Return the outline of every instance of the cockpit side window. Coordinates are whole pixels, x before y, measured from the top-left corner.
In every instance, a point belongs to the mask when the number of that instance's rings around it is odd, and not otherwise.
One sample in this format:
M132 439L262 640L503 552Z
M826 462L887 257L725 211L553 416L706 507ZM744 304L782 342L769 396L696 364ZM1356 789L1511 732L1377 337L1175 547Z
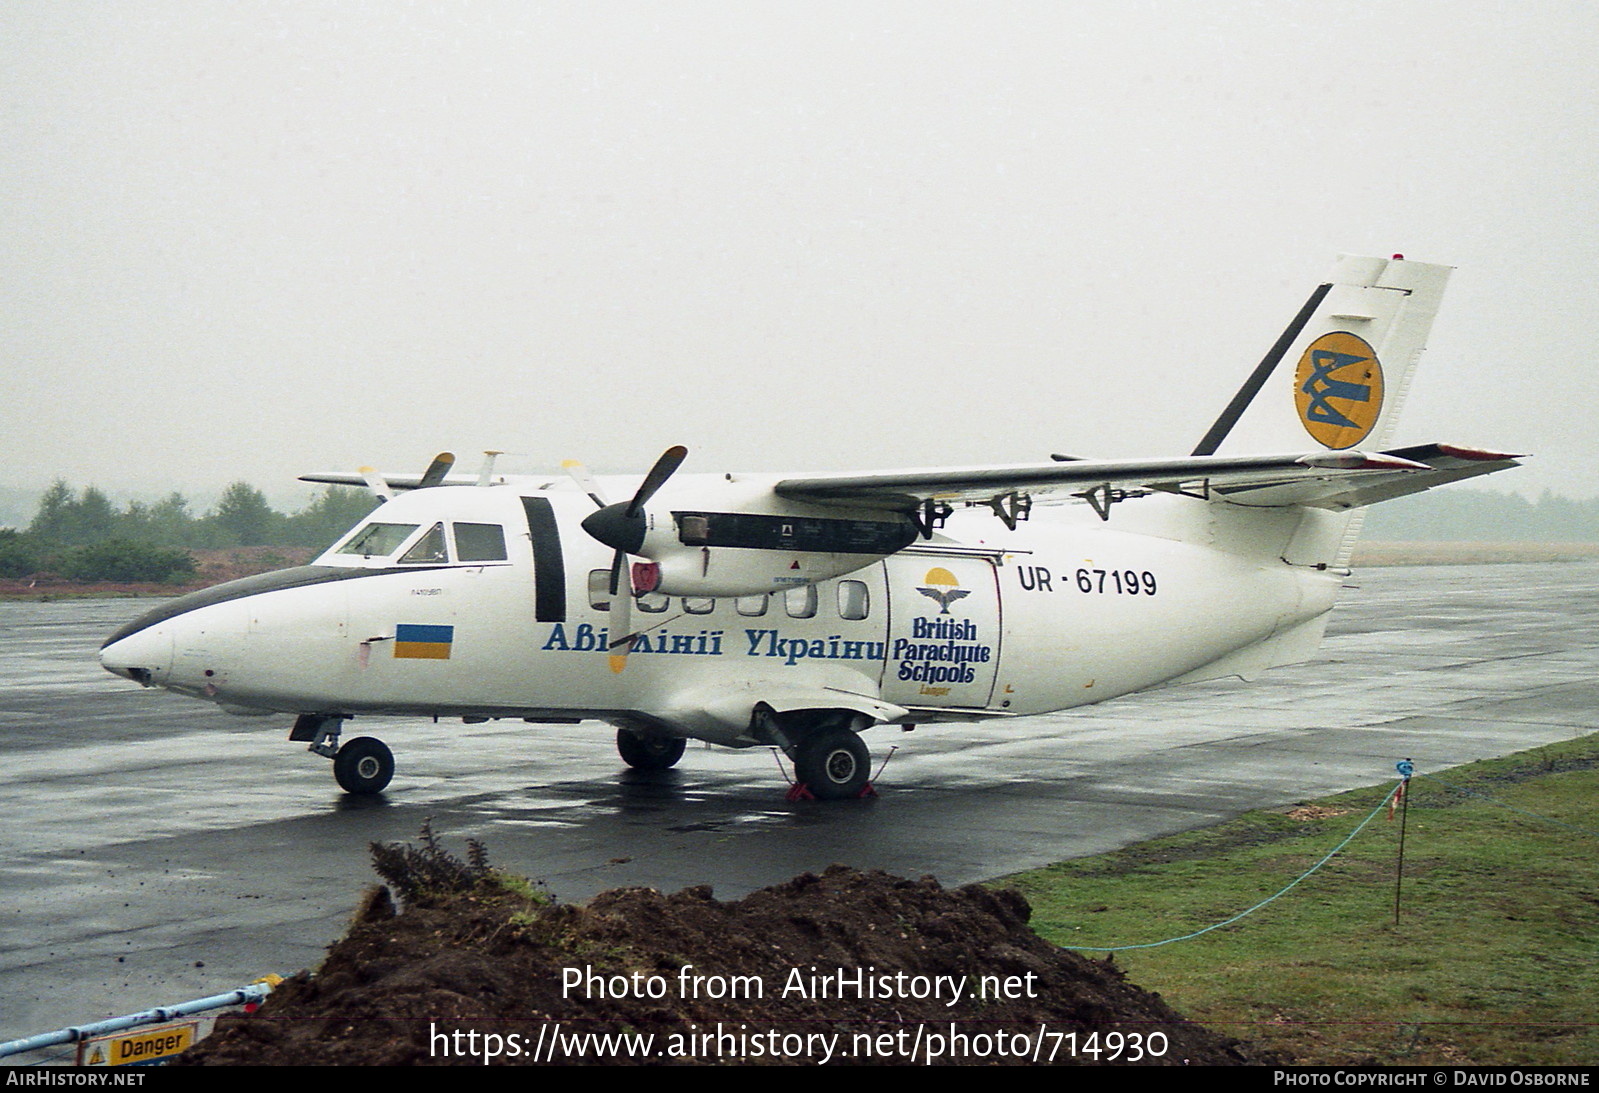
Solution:
M449 560L443 525L438 522L400 558L400 564L447 564Z
M453 524L457 560L463 562L494 562L507 560L506 544L503 529L500 525L475 523L457 523Z
M374 522L366 525L339 548L337 553L362 556L366 558L387 557L415 532L419 525L395 524Z

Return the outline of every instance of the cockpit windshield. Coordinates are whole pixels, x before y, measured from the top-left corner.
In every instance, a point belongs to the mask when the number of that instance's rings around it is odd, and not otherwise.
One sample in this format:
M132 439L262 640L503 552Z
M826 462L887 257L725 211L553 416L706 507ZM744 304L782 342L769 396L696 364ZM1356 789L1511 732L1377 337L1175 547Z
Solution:
M338 549L337 553L362 556L368 558L389 556L416 531L419 525L413 524L397 524L373 522L364 527Z
M335 547L328 559L337 556L404 566L429 566L501 564L508 562L505 528L497 524L440 521L431 525L416 523L391 523L374 521L360 526L343 542Z

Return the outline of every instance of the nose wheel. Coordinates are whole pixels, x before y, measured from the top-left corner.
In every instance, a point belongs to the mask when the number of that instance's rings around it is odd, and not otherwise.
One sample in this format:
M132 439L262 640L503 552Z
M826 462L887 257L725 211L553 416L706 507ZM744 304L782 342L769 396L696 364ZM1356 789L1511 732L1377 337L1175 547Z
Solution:
M394 772L394 761L391 750L380 740L370 737L358 737L345 742L334 757L334 775L339 785L348 793L366 795L380 793L390 782Z

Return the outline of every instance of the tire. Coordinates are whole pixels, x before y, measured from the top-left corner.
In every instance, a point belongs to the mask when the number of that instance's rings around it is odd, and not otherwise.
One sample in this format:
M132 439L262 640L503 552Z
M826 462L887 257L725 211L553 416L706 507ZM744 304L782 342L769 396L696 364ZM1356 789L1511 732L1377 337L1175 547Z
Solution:
M394 771L394 761L391 750L377 738L359 737L347 741L339 750L334 759L334 775L339 785L347 792L353 794L368 795L380 793L391 781Z
M617 749L623 761L635 769L647 771L659 771L669 769L680 760L685 751L686 741L682 738L659 736L642 736L625 729L619 729L617 735Z
M801 740L796 747L794 758L796 777L819 800L835 800L859 797L870 779L870 754L865 742L853 731L835 728L817 731Z

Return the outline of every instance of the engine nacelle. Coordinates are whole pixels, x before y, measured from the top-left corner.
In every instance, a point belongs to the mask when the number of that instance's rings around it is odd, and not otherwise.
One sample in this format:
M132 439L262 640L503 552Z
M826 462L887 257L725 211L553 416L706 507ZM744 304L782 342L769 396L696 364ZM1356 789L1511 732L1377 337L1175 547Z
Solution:
M659 569L654 591L670 595L738 596L778 591L798 585L812 584L856 571L902 549L916 539L919 531L908 517L879 509L837 509L794 502L773 494L766 483L724 481L712 487L681 494L645 514L643 539L630 553L649 560ZM647 591L647 580L634 584Z

